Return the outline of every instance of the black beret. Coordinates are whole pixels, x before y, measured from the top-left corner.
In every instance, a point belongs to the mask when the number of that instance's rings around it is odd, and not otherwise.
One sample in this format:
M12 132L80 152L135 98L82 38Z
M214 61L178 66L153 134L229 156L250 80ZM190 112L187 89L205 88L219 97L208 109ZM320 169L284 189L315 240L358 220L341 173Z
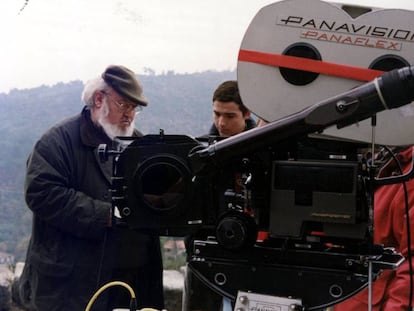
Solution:
M135 103L143 106L147 106L148 102L146 98L143 95L143 88L140 82L138 81L134 72L125 67L116 65L109 65L103 73L102 77L106 83L110 86L118 93L122 96Z

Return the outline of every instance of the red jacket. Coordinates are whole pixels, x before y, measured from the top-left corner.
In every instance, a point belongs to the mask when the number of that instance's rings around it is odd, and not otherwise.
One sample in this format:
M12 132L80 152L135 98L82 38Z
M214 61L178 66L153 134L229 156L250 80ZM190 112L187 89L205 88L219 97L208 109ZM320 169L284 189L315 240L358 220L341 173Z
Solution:
M381 186L376 190L374 200L374 242L377 244L383 244L388 247L393 247L406 257L409 249L414 250L414 227L411 225L411 247L407 246L407 232L405 206L404 189L402 184L392 184L394 185ZM410 282L409 277L409 267L407 259L397 270L393 271L386 269L374 283L373 281L372 310L375 311L383 310L390 311L408 310ZM350 310L357 311L368 310L368 288L364 290L342 303L335 306L334 311ZM412 208L414 204L414 178L406 183L408 194L410 224L414 223L414 209ZM397 155L404 172L408 172L411 167L412 149L410 148ZM385 167L389 169L396 164L392 159Z

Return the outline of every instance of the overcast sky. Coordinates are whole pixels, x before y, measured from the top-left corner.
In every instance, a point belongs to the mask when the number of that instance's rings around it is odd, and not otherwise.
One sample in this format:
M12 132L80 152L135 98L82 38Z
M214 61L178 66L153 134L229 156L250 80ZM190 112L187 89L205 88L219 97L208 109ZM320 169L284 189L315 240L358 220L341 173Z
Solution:
M30 0L24 8L25 0L0 0L0 27L2 42L0 50L0 92L7 92L13 88L30 88L44 84L48 85L80 79L84 81L98 75L109 64L123 64L139 73L143 73L145 68L150 68L160 73L172 70L178 73L212 70L236 69L238 52L244 34L250 22L261 7L278 1L262 0L126 0ZM349 0L338 2L388 8L394 8L414 10L414 0Z

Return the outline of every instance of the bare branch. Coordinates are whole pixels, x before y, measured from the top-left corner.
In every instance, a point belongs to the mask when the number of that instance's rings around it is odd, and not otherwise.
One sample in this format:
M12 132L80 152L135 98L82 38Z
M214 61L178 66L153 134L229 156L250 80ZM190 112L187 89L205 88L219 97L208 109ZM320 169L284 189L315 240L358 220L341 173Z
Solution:
M29 0L25 0L25 1L22 7L19 12L20 15L21 13L25 8L28 4Z

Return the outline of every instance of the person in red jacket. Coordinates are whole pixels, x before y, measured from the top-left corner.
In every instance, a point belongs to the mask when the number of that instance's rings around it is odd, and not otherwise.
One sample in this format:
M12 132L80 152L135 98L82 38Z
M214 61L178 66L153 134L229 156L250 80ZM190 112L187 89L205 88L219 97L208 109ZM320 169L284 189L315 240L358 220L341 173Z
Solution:
M381 186L376 189L374 196L374 243L378 244L382 244L386 247L393 247L399 252L407 258L397 270L384 270L377 280L373 282L372 289L372 311L378 311L383 310L390 311L409 310L410 300L410 282L410 266L407 257L410 251L414 250L414 228L410 225L411 230L407 230L407 224L405 194L403 183L394 184ZM367 288L362 291L334 307L334 311L341 311L350 310L357 311L368 310L368 290ZM412 157L412 146L398 153L397 158L404 173L406 173L411 169ZM412 225L414 221L414 179L410 179L406 184L408 199L409 218ZM398 165L395 160L391 158L384 166L379 173L379 177L385 177L393 175L400 174ZM411 239L411 245L408 244L408 235Z

